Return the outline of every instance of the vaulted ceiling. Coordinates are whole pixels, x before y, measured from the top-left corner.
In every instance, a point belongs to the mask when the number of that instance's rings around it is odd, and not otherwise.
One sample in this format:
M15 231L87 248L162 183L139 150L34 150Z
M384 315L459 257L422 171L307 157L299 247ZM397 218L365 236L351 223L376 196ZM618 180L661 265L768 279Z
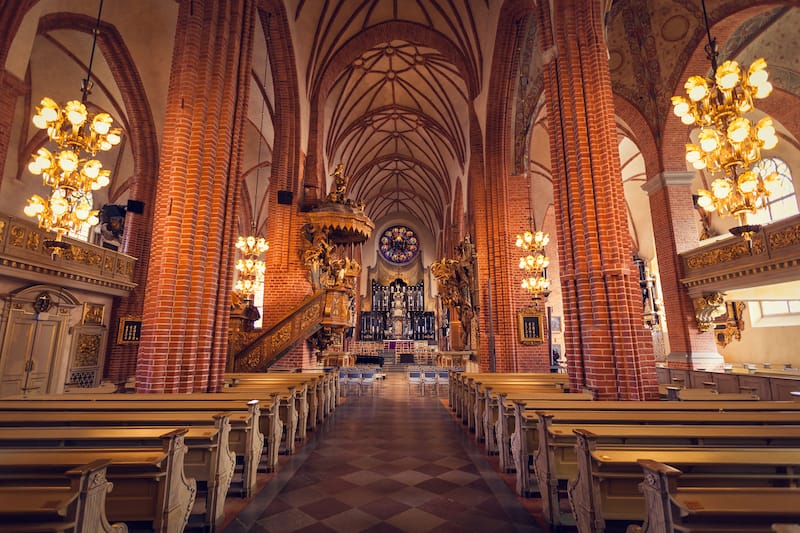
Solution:
M366 203L369 215L377 221L414 220L435 236L449 223L455 197L468 198L464 188L457 195L456 184L467 187L471 137L470 124L486 124L486 98L502 0L285 0L283 4L293 49L300 104L300 149L308 155L312 109L320 113L317 153L328 176L340 162L350 178L350 197ZM26 83L29 97L18 99L6 160L0 210L22 213L17 197L27 195L33 181L25 169L34 139L29 121L35 105L44 94L61 101L77 98L91 48L91 30L99 3L95 0L33 0L4 67ZM605 19L612 81L615 93L632 104L653 127L664 121L671 93L682 84L682 65L704 43L700 0L603 0L611 8ZM95 88L89 101L93 108L110 112L121 126L143 130L143 118L150 120L156 161L161 127L164 122L178 2L143 0L135 2L106 2L103 10L104 31L115 31L127 63L110 65L104 54L96 54L94 65ZM800 34L794 30L800 22L800 8L784 0L706 0L711 21L733 21L727 35L720 35L724 53L738 53L749 62L755 50L767 57L776 87L800 95ZM271 160L276 128L283 125L271 69L272 51L264 30L269 21L261 17L254 41L249 110L242 169L245 178L243 219L262 228L268 219L265 194L274 194ZM96 203L124 203L137 166L127 136L121 148L103 164L114 169L112 186L97 193ZM543 176L532 188L549 206L551 195L538 190L548 186L549 150L541 143L531 150L531 166ZM527 87L537 91L541 58L533 57L525 72ZM136 87L147 111L136 117L130 107L130 87ZM113 71L135 72L136 78L123 91ZM266 12L279 0L264 2ZM636 180L647 178L637 166ZM547 139L547 132L528 139ZM640 214L639 206L630 206L630 212ZM628 153L624 161L640 161ZM631 125L631 135L642 133ZM626 152L638 147L628 142Z
M433 233L444 224L456 180L464 174L468 162L469 110L479 88L486 43L481 34L490 11L490 2L443 2L436 0L344 0L335 2L298 2L294 14L298 27L310 29L309 38L298 44L300 71L304 72L310 98L324 99L317 103L324 114L324 157L329 169L342 162L350 179L350 195L366 204L368 213L375 220L403 216L418 220Z

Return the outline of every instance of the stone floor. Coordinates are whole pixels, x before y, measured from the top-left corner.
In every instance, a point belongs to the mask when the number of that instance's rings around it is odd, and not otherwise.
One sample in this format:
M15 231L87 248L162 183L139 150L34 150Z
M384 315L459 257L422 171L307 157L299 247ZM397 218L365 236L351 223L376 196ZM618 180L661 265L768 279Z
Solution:
M304 532L522 532L540 531L534 518L487 461L483 452L457 423L442 401L447 395L447 387L408 385L404 374L392 373L385 380L368 387L349 386L345 401L325 424L297 453L282 464L281 469L225 529L225 533Z

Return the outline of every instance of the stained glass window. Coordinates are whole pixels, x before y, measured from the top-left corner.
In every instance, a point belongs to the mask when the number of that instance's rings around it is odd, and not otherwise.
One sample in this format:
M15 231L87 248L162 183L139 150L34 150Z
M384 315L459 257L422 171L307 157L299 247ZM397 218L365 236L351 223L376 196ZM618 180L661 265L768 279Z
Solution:
M390 227L384 231L380 239L379 246L380 253L386 260L396 264L401 264L409 262L416 256L419 251L419 242L416 233L411 229L406 226L398 225Z

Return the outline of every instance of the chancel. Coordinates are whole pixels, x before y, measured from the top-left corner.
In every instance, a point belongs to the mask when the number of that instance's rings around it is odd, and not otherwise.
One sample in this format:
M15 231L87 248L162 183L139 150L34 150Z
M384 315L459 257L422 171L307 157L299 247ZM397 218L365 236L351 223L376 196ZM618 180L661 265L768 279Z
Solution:
M331 0L323 3L292 0L0 0L0 427L0 531L537 531L797 531L800 433L800 210L795 183L800 163L800 8L793 0Z

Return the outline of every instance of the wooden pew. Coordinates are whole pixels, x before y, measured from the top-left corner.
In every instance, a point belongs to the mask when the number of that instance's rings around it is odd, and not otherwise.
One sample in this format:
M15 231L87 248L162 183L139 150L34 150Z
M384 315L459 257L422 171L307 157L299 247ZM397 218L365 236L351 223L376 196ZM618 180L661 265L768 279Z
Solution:
M190 426L183 437L188 450L184 458L184 470L186 476L205 483L207 488L205 501L204 526L207 531L214 531L224 523L224 504L234 473L236 461L235 454L228 448L230 425L227 415L215 415L215 426ZM3 448L53 449L58 450L75 447L108 449L117 448L158 448L169 435L164 427L118 427L114 426L98 427L69 426L65 427L30 427L20 426L0 428L0 454Z
M268 373L238 373L226 375L226 380L230 385L222 390L226 393L235 392L242 393L260 388L269 390L277 386L292 386L301 389L297 394L298 402L296 409L298 416L297 436L302 440L308 430L314 430L334 409L338 401L338 373L302 373L298 374ZM286 443L291 454L294 450L294 441Z
M800 488L719 486L711 487L679 487L682 471L659 462L650 460L638 460L645 477L639 487L644 496L646 511L644 526L628 528L631 533L645 531L649 533L700 532L709 530L748 533L761 532L768 533L773 531L772 525L778 522L787 522L800 519Z
M509 472L513 471L511 435L515 433L515 402L538 404L542 402L560 402L593 401L593 395L587 391L571 393L557 394L536 393L517 391L510 392L506 389L500 392L489 391L490 396L487 400L487 409L484 415L484 422L486 426L487 442L487 453L496 453L499 457L499 467L502 471Z
M577 476L578 468L575 431L580 430L592 433L595 446L644 446L665 447L669 446L686 447L779 447L783 448L800 447L800 425L714 425L714 412L707 416L708 423L691 426L666 424L637 424L631 425L609 424L554 424L553 414L539 413L539 445L534 455L535 474L542 500L543 517L552 526L557 527L564 521L560 511L560 493L569 481Z
M240 411L247 410L246 404L251 401L257 401L259 406L258 424L268 446L269 467L273 469L277 464L280 443L283 435L284 423L280 417L280 393L276 391L251 391L238 394L204 393L142 393L133 393L114 395L104 395L78 394L62 395L56 394L7 397L0 399L0 409L40 409L35 407L36 403L47 402L54 410L69 410L71 401L72 409L79 410L83 409L133 411L137 410L154 411L170 410L197 411Z
M597 446L590 431L576 430L579 471L577 477L570 482L567 489L579 531L599 533L605 531L607 521L643 522L645 515L644 497L638 489L643 477L639 459L646 459L666 463L689 473L682 478L689 486L718 486L765 487L788 486L797 487L800 481L800 450L793 448L722 448L714 447L702 448L614 446Z
M469 397L470 381L477 377L485 383L501 380L523 382L521 381L544 383L550 383L555 386L559 383L565 383L568 378L563 374L541 373L471 373L459 371L449 371L449 405L459 418L466 420L466 414Z
M474 410L475 399L479 397L476 387L482 384L487 385L504 383L505 384L525 384L539 388L563 388L567 378L562 374L547 374L541 373L519 374L477 373L473 374L467 373L457 374L455 390L455 402L457 415L464 419L469 427L473 428L470 419Z
M112 462L107 469L108 480L114 484L114 490L106 496L106 514L111 522L147 522L153 531L159 533L182 533L188 521L196 495L196 482L184 476L184 458L187 450L184 440L186 429L174 431L164 438L162 448L119 449L115 448L95 449L73 448L59 450L57 454L47 449L15 449L7 448L0 450L0 484L13 486L23 480L28 484L37 483L44 486L59 482L66 470L78 466L91 463L99 458L108 459Z
M225 411L231 424L231 431L229 435L229 447L243 463L242 479L244 496L248 497L256 487L257 472L264 448L264 437L259 428L264 419L260 414L261 403L257 400L251 400L246 403L242 400L219 402L175 401L166 399L160 401L72 400L68 401L52 400L24 401L18 400L0 401L0 425L24 425L35 419L37 424L72 425L158 425L182 426L213 423L214 416ZM267 469L271 471L277 468L278 457L277 446L272 446L267 456ZM269 414L274 432L278 431L281 424L274 425L275 414ZM270 411L277 414L277 403L273 403ZM276 439L273 433L272 442Z
M106 516L106 496L113 486L106 478L106 470L111 461L101 458L89 464L72 468L64 473L64 485L42 486L27 486L21 480L19 485L0 487L0 533L42 532L65 533L69 532L82 533L127 533L128 529L125 523L110 524Z
M278 392L281 397L281 407L293 410L297 419L294 424L298 426L296 437L304 439L305 433L316 426L317 421L321 422L323 417L319 414L321 412L322 398L318 383L306 381L290 382L265 382L245 381L236 385L223 388L222 393L227 396L236 394L243 396L257 392L264 394L271 392ZM294 406L289 405L293 400Z
M243 400L247 398L259 398L276 394L278 399L278 417L282 423L282 436L277 439L276 443L280 449L280 444L284 442L284 449L287 454L294 454L296 450L295 444L296 440L303 440L308 429L307 421L309 414L308 392L306 384L288 384L286 385L272 385L268 387L263 385L247 385L224 389L222 395L228 398ZM262 427L262 431L266 434L273 434L268 427Z
M500 462L500 469L505 472L511 472L515 468L512 458L512 436L516 433L515 406L517 402L537 404L544 402L589 402L593 400L593 394L587 391L559 394L533 393L521 391L510 391L504 388L501 392L489 391L496 398L487 400L487 409L484 415L484 421L488 438L487 450L498 454Z
M753 407L746 402L626 402L606 401L584 402L541 402L535 402L542 412L554 414L556 423L589 424L701 424L707 422L712 413L716 424L774 424L793 425L800 424L800 410L781 411L777 409L791 406L795 402L748 402L765 406L764 412L747 409L740 411L724 411L723 408ZM532 479L528 465L539 444L538 426L539 420L539 410L525 408L535 403L527 401L515 401L515 430L511 438L511 457L516 475L516 485L519 495L526 496L532 493Z
M322 423L326 416L333 412L338 402L340 388L338 372L320 373L302 373L232 373L226 374L225 379L228 384L228 388L234 389L244 386L252 386L278 384L307 384L307 398L308 420L307 424L311 430L316 428L317 423ZM301 418L301 425L306 423ZM306 431L300 430L303 435Z
M557 395L563 394L567 391L560 386L549 383L531 382L527 383L511 383L499 381L485 383L481 381L472 381L470 394L474 396L469 399L468 424L470 431L475 431L477 440L482 441L484 437L484 415L486 411L486 402L490 399L487 393L507 393Z
M521 382L498 380L483 381L476 378L470 384L470 396L467 414L467 424L470 431L475 431L477 441L482 442L487 434L484 419L487 407L487 401L491 401L491 394L507 394L515 393L519 395L543 395L542 397L549 395L555 399L567 391L560 383L534 382Z

